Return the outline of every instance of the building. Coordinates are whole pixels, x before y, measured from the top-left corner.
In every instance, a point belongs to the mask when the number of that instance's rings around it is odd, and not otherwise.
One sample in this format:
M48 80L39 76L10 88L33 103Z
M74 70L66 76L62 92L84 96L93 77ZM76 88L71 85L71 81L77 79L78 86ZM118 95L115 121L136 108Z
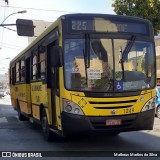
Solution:
M28 37L28 44L29 44L34 40L45 30L52 24L52 22L48 22L40 20L32 20L33 22L34 27L35 25L34 32L34 37Z

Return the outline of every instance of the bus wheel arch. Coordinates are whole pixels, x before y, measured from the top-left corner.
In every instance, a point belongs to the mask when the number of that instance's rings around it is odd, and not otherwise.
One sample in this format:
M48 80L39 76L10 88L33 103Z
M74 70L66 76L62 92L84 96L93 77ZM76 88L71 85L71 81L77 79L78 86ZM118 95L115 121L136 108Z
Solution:
M44 106L42 105L40 105L40 112L41 118L40 116L41 122L41 126L43 135L45 140L49 141L53 141L55 136L54 136L52 131L50 129L50 125L48 123L48 119L46 111Z

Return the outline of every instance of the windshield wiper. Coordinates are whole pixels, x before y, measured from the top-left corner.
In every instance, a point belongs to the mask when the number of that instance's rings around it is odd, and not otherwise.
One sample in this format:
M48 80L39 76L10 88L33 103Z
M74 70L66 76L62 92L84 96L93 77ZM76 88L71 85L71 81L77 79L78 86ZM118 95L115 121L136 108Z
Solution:
M121 58L119 62L120 64L121 62L122 74L122 79L124 80L125 79L124 70L124 62L126 61L128 54L130 51L135 41L136 37L135 35L132 35L130 40L127 44L123 52L122 53L122 48L120 52L121 52Z
M85 34L85 54L84 52L85 65L87 69L90 68L90 38L89 34Z
M85 67L86 81L86 85L88 83L87 78L88 77L87 74L87 69L90 68L90 38L89 34L85 34L85 50L83 50L84 61Z
M125 61L125 60L133 45L135 41L136 37L135 35L132 35L130 40L127 44L122 54L122 59L120 60L124 61Z

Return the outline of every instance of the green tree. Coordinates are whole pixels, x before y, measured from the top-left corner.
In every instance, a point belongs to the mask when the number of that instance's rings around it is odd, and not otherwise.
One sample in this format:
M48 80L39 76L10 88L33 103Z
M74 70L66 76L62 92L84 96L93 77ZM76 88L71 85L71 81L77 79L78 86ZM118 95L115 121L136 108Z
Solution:
M115 10L116 14L123 15L136 16L144 18L150 20L153 25L154 29L154 33L156 36L159 32L160 34L160 0L114 0L113 4L112 2L112 7L114 7L114 12Z

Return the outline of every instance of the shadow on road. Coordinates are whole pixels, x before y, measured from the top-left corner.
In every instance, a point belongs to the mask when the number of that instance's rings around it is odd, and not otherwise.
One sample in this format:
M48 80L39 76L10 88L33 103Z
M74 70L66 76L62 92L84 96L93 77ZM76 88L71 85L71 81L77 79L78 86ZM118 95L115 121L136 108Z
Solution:
M62 138L57 140L53 142L46 142L43 138L40 126L31 124L30 122L21 122L17 119L18 120L12 120L17 114L10 105L0 105L0 112L1 116L6 116L8 121L7 123L0 123L0 140L1 138L0 150L6 150L29 151L94 151L150 151L159 151L160 138L160 134L159 130L154 136L154 131L143 131L121 133L117 136L111 136L104 134L97 134L79 135L75 135L71 137L67 138Z

